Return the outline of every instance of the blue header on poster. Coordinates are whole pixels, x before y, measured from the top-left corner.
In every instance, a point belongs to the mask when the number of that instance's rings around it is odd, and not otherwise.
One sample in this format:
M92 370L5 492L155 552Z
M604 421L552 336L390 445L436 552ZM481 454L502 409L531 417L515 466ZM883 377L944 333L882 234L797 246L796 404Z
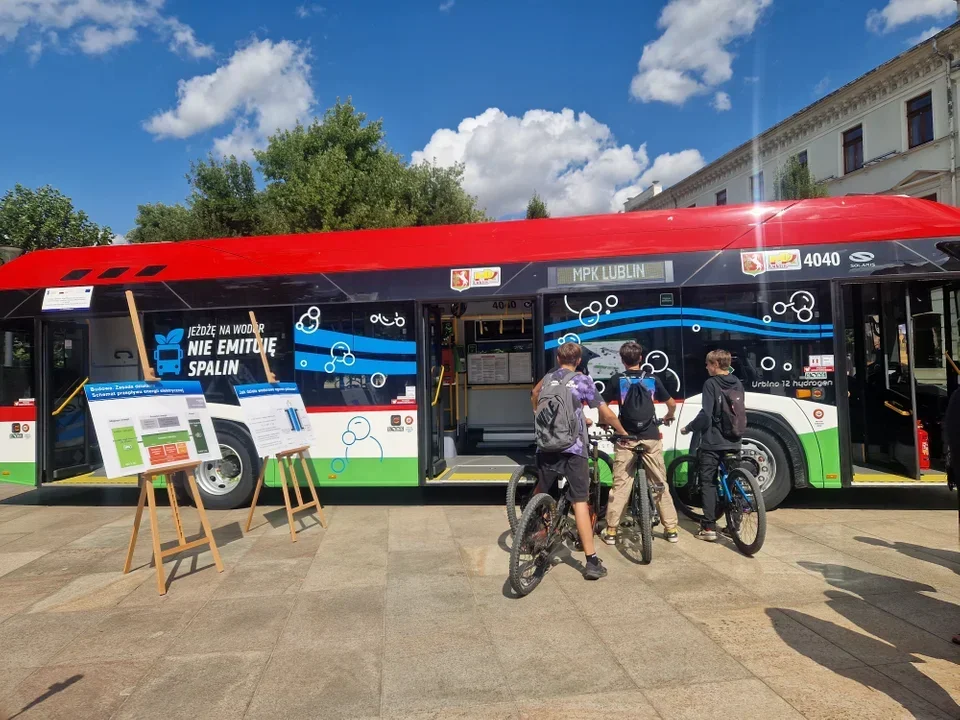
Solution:
M84 388L88 402L123 399L168 396L204 395L199 381L160 381L156 382L133 381L127 382L88 384Z
M233 385L234 389L239 399L254 397L285 395L299 395L299 390L296 383L262 383L259 384Z

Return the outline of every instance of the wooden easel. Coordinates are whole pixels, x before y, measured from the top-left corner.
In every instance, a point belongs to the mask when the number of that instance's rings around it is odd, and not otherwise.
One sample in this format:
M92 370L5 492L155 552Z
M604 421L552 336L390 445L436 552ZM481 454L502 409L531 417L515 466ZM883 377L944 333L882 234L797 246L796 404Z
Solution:
M145 503L149 509L154 561L156 569L158 593L163 596L166 592L166 584L162 566L164 558L205 545L209 546L218 572L223 572L223 566L195 479L195 472L200 463L195 461L166 467L153 472L141 473L141 490L123 573L130 572ZM173 486L173 475L179 472L185 473L200 518L203 534L199 539L187 542L183 530L179 506ZM177 546L162 551L160 542L155 491L153 485L156 478L163 476L166 482L170 507L178 539ZM157 377L147 361L147 355L134 297L131 291L126 291L126 297L145 381L156 382Z
M307 460L309 445L276 454L278 468L292 543L297 541L297 536L294 517L296 513L315 507L321 527L327 527L324 513L314 484L311 477ZM250 310L249 315L267 380L271 384L277 384L277 379L269 365L255 313ZM261 467L244 532L249 532L253 516L264 481L266 467L269 458L261 458ZM304 502L293 463L295 457L298 457L312 497L310 501ZM287 485L289 481L296 497L297 505L292 505L289 491Z

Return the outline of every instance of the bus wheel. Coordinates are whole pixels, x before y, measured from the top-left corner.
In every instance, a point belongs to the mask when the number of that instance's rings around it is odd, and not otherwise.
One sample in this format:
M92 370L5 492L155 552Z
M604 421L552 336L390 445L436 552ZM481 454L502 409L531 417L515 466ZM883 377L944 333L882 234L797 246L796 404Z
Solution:
M750 460L757 470L755 474L763 494L766 510L772 510L782 503L792 488L790 464L785 450L779 440L770 431L750 424L747 428L742 441L744 458ZM749 471L753 472L755 468L751 467Z
M249 436L243 431L231 425L215 423L216 434L219 441L222 460L203 463L198 468L196 481L206 509L233 509L249 505L252 497L259 470L259 461L255 456Z

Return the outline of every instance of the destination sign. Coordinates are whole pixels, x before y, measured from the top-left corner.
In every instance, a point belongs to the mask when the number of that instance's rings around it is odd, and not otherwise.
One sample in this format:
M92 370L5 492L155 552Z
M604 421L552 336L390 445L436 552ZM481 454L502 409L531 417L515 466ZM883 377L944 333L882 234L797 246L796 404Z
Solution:
M551 267L548 280L551 287L562 286L599 285L619 283L673 282L673 268L672 261L646 261L644 262L629 262Z

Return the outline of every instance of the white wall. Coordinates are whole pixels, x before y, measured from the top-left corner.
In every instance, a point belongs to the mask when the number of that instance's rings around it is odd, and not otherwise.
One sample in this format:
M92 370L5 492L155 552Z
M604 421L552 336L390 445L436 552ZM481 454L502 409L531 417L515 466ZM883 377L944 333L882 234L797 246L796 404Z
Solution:
M810 169L816 179L827 181L830 195L843 195L853 193L882 193L890 190L912 173L919 170L950 171L949 124L947 110L947 81L943 71L921 77L917 77L857 112L835 118L814 134L806 136L775 154L760 159L764 177L764 200L774 200L774 185L778 169L792 156L806 149ZM755 172L758 159L754 158L750 168L717 181L705 188L693 191L693 175L690 183L682 182L666 190L644 206L642 209L685 208L696 202L697 207L715 206L717 192L726 188L728 205L752 202L749 179ZM934 118L934 142L911 150L908 146L905 102L931 90ZM865 164L892 151L897 154L847 175L843 174L842 133L859 124L863 126ZM949 193L940 189L940 202L950 202ZM741 151L744 156L756 151L748 147ZM792 129L786 125L777 132L788 133ZM858 91L852 86L851 97Z

